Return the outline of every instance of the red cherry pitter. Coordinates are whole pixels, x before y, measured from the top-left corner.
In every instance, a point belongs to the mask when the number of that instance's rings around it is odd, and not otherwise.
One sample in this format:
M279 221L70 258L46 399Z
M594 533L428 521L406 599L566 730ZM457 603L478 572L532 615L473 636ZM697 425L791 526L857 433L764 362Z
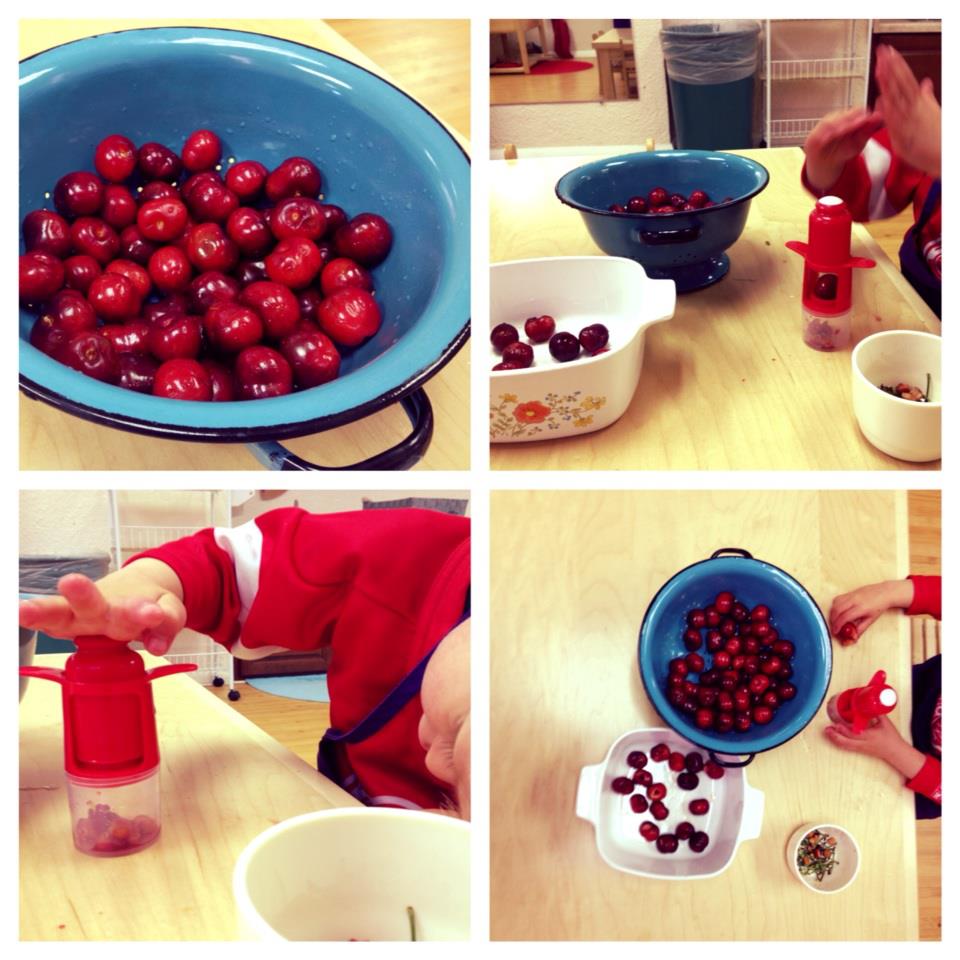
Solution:
M852 217L844 201L838 197L827 196L819 199L809 217L807 242L791 240L785 243L787 248L804 256L804 267L802 292L803 336L804 342L815 349L830 351L844 348L849 344L852 313L852 272L854 268L873 268L877 263L869 258L851 256Z
M828 704L828 714L834 722L842 721L852 727L855 732L861 732L873 724L876 719L893 711L898 703L898 696L894 688L887 684L885 671L879 669L866 685L858 688L850 688L835 696Z
M141 850L156 840L160 832L159 753L151 680L197 669L195 663L167 664L147 670L141 656L125 644L100 636L76 637L77 650L67 660L64 669L34 666L20 668L20 675L55 681L61 685L64 734L64 760L75 848L93 856L121 856Z

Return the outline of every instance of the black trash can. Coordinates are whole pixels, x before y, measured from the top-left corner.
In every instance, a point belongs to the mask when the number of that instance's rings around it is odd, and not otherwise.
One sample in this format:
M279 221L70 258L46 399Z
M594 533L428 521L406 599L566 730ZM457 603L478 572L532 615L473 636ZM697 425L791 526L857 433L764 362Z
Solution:
M687 22L665 26L661 30L661 44L665 61L674 127L674 146L681 149L699 149L714 150L755 147L753 131L754 101L759 60L759 22L750 20L721 20L709 22Z

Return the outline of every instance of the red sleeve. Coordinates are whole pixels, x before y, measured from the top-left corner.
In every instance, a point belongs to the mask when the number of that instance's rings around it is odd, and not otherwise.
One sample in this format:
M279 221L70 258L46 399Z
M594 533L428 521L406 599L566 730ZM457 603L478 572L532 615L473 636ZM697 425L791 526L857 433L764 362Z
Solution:
M941 762L931 755L927 755L923 766L916 776L905 784L908 788L928 798L938 804L942 804L941 767Z
M928 614L939 620L941 619L941 576L910 575L909 579L914 583L914 601L906 611L908 615Z
M922 182L930 180L922 172L904 163L892 150L887 130L882 130L869 140L861 153L846 164L836 182L824 191L817 191L808 181L805 161L801 174L802 185L816 197L830 195L837 196L845 201L855 222L863 222L890 217L900 212L910 204ZM915 217L919 212L915 205Z

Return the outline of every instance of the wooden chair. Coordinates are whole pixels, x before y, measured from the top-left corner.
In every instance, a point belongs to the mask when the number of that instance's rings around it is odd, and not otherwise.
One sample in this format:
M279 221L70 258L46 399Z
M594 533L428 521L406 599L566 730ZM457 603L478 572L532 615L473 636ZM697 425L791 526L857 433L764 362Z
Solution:
M940 622L932 617L911 617L911 652L913 664L920 664L941 652L940 645Z

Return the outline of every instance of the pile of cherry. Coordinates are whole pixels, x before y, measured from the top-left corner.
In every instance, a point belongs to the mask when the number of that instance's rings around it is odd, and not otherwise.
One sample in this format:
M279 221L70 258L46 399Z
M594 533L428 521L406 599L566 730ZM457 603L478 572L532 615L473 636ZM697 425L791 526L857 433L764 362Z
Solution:
M289 157L271 171L256 160L222 162L222 141L208 129L189 134L179 155L160 143L136 144L118 133L106 137L95 149L96 174L78 170L61 176L53 191L54 210L40 209L28 213L23 222L25 253L20 256L20 301L38 314L29 339L33 346L61 362L99 380L166 398L222 401L267 398L317 386L339 376L342 349L355 348L377 332L382 320L370 269L385 259L393 240L388 221L373 212L349 218L342 208L321 201L322 173L310 159Z
M548 343L549 352L557 362L566 363L577 359L583 352L592 357L608 350L609 332L605 325L598 323L588 325L580 330L578 335L564 331L556 332L556 321L551 315L528 317L524 323L524 331L530 343L520 342L518 329L512 324L504 322L496 325L491 332L490 339L494 350L501 354L502 360L491 368L496 371L526 368L534 365L534 344Z
M724 768L712 760L705 763L702 755L697 750L684 755L669 748L665 743L658 743L650 751L650 755L638 750L630 752L627 757L627 764L632 770L632 775L615 777L610 785L613 792L630 797L630 806L634 813L641 814L648 812L659 822L669 818L670 810L663 802L668 793L667 784L655 781L647 762L665 763L670 771L676 774L676 785L683 791L694 791L699 785L699 774L703 771L711 780L724 777ZM660 827L651 820L644 820L639 827L639 834L650 843L655 841L659 853L671 854L677 851L680 841L686 841L693 852L702 853L709 844L709 836L688 821L682 821L675 827L673 833L661 833ZM687 808L692 816L705 816L711 807L707 798L697 798L689 801ZM637 791L645 787L645 795Z
M663 187L654 187L646 196L638 195L631 197L625 204L615 203L608 207L609 211L616 213L647 214L659 215L681 212L689 212L712 207L717 204L702 190L693 190L687 197L677 192L672 193ZM733 197L726 197L720 202L725 203L732 201Z
M683 644L690 653L670 660L666 691L669 702L684 713L692 716L697 728L725 733L749 731L754 724L765 725L771 721L780 705L796 696L797 688L792 682L795 644L781 637L771 621L772 614L768 606L761 604L749 609L729 591L721 591L712 604L703 609L692 609L687 613ZM707 656L698 652L703 647Z

